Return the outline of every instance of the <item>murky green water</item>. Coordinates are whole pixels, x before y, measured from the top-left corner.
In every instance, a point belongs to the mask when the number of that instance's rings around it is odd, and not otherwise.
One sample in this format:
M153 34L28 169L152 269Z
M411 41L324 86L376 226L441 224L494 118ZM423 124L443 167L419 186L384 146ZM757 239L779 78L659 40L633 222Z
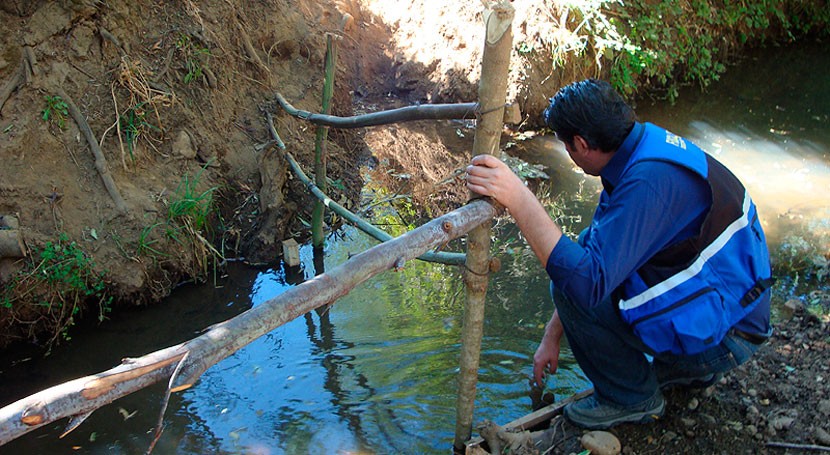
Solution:
M172 396L165 418L166 427L154 453L286 453L449 453L453 438L463 286L456 268L415 262L398 273L389 272L367 282L322 314L313 312L270 333L208 370L194 387ZM821 48L768 51L734 69L706 94L683 93L677 106L640 104L641 119L658 123L712 151L744 180L757 201L773 249L779 249L794 234L821 239L830 227L830 78L830 60ZM136 356L192 338L208 325L231 317L314 275L310 249L302 248L303 266L293 270L276 269L259 271L233 266L220 286L182 287L162 305L118 314L92 333L77 334L70 345L57 348L49 358L0 363L0 403L5 403L69 379L108 369L125 357ZM504 423L528 412L531 358L551 310L547 295L547 278L510 225L502 226L494 247L500 254L504 267L491 280L475 417ZM59 440L65 422L55 423L0 448L0 453L96 453L135 454L147 451L163 397L163 386L157 385L100 409L74 432ZM546 164L552 176L551 191L571 231L578 231L589 219L599 187L595 180L575 172L563 150L550 138L539 138L516 148L525 156ZM346 229L327 247L326 268L345 262L349 253L361 252L375 243L353 229ZM548 385L560 398L588 385L571 357L565 353L559 373Z

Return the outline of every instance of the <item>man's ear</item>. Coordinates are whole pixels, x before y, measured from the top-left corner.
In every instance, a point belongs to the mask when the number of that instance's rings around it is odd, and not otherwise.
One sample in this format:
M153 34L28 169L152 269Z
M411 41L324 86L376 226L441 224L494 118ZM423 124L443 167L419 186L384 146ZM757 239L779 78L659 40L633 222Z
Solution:
M576 152L582 153L586 152L589 148L587 141L583 137L579 135L575 135L573 139L574 148Z

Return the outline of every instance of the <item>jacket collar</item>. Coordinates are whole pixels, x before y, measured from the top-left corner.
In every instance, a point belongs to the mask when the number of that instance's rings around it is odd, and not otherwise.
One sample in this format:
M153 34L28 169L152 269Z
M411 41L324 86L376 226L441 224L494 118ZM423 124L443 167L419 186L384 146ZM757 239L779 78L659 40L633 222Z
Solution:
M646 126L639 122L635 122L633 127L626 138L600 173L602 183L605 190L610 194L617 185L621 179L630 159L641 140Z

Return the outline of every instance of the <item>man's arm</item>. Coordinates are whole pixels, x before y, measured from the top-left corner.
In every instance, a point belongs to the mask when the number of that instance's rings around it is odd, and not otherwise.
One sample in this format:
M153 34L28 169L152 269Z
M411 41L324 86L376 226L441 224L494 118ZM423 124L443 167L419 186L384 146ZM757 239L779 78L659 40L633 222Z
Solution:
M501 161L490 155L481 155L473 158L472 163L467 169L467 185L470 190L480 194L492 197L508 210L544 268L553 249L562 237L562 230L550 217L535 196L513 172ZM543 386L545 372L556 373L560 351L560 341L564 332L558 314L555 310L552 317L546 326L545 333L533 358L533 374L537 385Z
M544 377L546 372L554 374L558 367L558 362L560 351L560 342L564 332L562 324L559 318L558 311L554 311L551 319L545 327L545 332L539 346L534 354L533 363L533 369L534 379L537 385L541 387L544 383Z

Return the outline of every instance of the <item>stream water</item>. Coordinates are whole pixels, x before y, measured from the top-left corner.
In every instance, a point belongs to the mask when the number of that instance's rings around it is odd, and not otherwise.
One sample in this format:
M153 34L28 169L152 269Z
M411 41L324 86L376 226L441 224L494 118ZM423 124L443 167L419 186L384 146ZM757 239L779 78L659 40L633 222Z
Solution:
M400 272L385 273L360 286L326 312L312 312L277 329L209 369L194 387L172 396L165 417L165 430L154 453L210 454L241 453L284 454L313 453L449 453L453 438L463 286L456 268L413 261ZM830 79L830 59L825 49L816 47L766 50L747 59L704 93L687 89L676 104L639 102L640 119L660 124L710 150L745 182L758 205L773 251L786 246L796 236L826 241L830 225ZM11 358L0 363L0 405L69 379L109 369L128 356L135 357L194 337L205 328L264 302L316 273L309 247L301 248L301 267L260 270L232 266L218 285L183 286L161 305L119 313L93 331L80 332L46 358ZM486 418L503 424L530 411L529 385L532 355L551 311L546 277L512 225L500 226L494 247L504 264L490 283L474 422ZM102 453L137 454L147 451L163 397L164 385L158 385L119 400L99 410L73 432L59 440L66 421L56 422L1 447L2 454ZM600 187L597 181L576 171L561 147L553 138L540 137L518 144L514 150L529 161L543 163L552 177L550 187L569 230L577 231L588 222ZM345 228L327 243L325 267L334 267L376 243L352 228ZM558 399L590 386L566 350L558 373L547 385ZM826 253L827 243L816 247Z

